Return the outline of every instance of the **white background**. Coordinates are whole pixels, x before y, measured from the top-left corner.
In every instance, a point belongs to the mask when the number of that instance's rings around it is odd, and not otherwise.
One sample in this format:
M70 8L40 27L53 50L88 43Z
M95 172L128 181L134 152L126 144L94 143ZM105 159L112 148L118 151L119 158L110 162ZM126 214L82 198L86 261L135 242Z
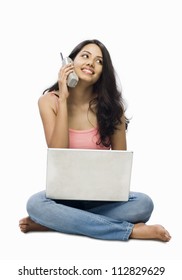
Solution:
M180 234L181 222L181 167L182 151L181 147L182 139L181 128L182 60L182 49L181 30L182 22L180 1L145 0L91 1L80 0L74 1L47 0L15 1L1 1L0 8L0 22L1 50L0 55L1 107L0 111L1 147L0 159L1 163L1 189L0 216L1 222L0 245L0 259L5 260L69 260L127 260L134 259L177 260L182 259L180 250L181 238ZM96 38L103 42L109 50L116 70L121 81L123 93L128 105L127 116L132 118L127 135L128 143L128 149L134 151L134 159L132 179L132 190L147 192L154 200L155 208L149 224L159 223L165 226L172 235L172 241L164 244L160 242L131 240L127 242L111 241L101 241L85 237L73 236L56 233L34 233L24 234L19 231L18 225L19 219L27 215L26 210L26 202L30 195L45 188L46 146L42 125L38 110L37 101L43 90L56 81L58 72L61 65L59 53L61 50L66 57L81 40Z

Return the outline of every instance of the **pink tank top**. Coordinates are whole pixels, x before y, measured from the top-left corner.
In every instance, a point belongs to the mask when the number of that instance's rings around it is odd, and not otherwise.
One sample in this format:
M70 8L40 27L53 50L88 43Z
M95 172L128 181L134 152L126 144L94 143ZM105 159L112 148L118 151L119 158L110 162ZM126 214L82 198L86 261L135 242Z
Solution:
M69 147L75 149L110 149L110 147L106 147L102 145L97 145L96 143L98 142L99 138L99 134L97 128L90 128L92 129L84 130L79 130L69 129Z

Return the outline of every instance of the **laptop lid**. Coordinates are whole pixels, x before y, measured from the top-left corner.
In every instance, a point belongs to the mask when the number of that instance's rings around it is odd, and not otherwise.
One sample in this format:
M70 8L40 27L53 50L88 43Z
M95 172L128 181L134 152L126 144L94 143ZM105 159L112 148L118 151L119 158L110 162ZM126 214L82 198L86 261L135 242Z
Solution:
M82 200L127 201L129 196L131 175L133 155L133 151L109 150L76 149L69 149L47 148L47 160L46 183L46 195L48 198L55 199Z

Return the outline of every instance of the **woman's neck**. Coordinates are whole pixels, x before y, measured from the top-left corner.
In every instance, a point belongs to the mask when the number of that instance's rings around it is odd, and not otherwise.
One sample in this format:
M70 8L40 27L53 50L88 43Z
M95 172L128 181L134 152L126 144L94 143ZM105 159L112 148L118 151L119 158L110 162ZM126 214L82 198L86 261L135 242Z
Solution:
M80 105L89 104L89 103L95 96L95 94L93 92L92 87L86 88L81 87L77 86L76 88L70 88L70 93L68 99L68 103L74 105Z

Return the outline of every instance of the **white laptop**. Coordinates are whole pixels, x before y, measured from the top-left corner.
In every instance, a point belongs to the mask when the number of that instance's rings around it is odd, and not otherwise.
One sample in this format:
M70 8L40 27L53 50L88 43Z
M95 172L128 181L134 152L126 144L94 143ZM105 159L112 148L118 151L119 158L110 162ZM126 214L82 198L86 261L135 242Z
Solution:
M129 196L131 175L133 155L133 151L109 150L77 149L69 149L47 148L47 160L46 183L46 197L52 199L75 200L87 200L110 201L127 201Z

